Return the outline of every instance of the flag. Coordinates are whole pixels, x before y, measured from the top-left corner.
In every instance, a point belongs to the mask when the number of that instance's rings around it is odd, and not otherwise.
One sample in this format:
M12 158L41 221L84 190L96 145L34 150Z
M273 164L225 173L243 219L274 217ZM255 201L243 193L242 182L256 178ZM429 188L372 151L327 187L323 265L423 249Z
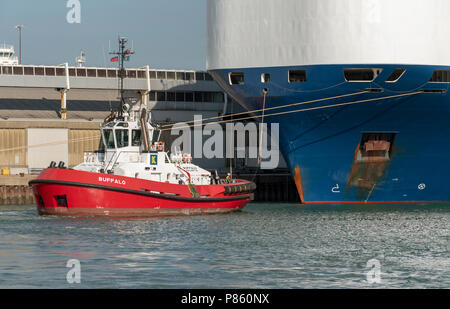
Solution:
M130 56L128 55L124 55L123 58L124 61L130 61Z
M119 60L118 56L111 58L111 60L109 61L114 62L118 62Z
M129 49L125 51L124 54L126 55L130 55L131 53Z

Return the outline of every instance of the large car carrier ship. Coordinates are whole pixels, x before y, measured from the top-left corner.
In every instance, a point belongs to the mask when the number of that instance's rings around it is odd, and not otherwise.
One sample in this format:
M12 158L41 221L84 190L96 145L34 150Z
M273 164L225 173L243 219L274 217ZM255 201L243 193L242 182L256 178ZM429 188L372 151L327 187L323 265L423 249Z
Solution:
M301 200L305 203L371 203L450 202L450 186L447 178L450 173L449 155L450 147L450 98L448 93L450 82L450 2L446 0L347 0L343 1L327 0L208 0L208 37L207 68L224 90L257 117L264 115L264 122L280 123L280 148L294 177Z

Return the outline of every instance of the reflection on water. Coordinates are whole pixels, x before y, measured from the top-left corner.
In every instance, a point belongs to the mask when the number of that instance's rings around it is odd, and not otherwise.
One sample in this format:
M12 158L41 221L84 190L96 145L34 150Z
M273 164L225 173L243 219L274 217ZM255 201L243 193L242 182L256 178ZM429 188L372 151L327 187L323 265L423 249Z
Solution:
M407 288L448 287L450 283L449 245L450 241L450 205L328 205L306 206L287 204L252 204L235 214L187 217L136 219L38 217L34 206L14 206L0 207L0 288L226 288ZM66 280L68 259L78 259L81 263L81 284L69 285ZM367 263L371 259L378 259L381 265L381 283L371 285L366 281Z

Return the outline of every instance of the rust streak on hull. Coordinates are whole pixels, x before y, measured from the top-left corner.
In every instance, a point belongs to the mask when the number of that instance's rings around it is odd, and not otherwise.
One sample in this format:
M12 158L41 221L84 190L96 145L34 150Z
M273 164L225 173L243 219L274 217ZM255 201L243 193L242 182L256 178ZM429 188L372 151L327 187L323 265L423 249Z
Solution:
M299 166L296 166L295 168L294 179L300 199L300 202L303 203L305 202L303 192L302 179L300 170Z
M356 147L354 158L354 162L349 176L347 181L346 190L347 192L353 188L357 188L357 196L359 200L367 202L376 186L384 177L389 169L390 161L383 158L377 157L368 158L364 161L358 162L358 152L360 148L360 144Z

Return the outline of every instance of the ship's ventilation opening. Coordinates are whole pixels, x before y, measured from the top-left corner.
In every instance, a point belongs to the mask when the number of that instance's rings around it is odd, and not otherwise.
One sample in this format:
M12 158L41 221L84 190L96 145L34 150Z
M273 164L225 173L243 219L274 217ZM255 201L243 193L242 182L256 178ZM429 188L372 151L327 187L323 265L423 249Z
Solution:
M430 80L429 80L430 82L445 83L450 83L450 70L435 70Z
M400 68L396 69L395 69L393 73L390 75L386 81L387 82L394 83L398 81L403 75L406 71L406 69Z
M229 83L232 85L240 85L244 84L245 80L244 79L244 73L242 72L230 72L229 75Z
M58 207L68 207L67 199L66 195L58 195L54 197L56 198L55 199Z
M389 161L392 157L392 154L396 133L363 133L356 159L359 162Z
M385 91L381 88L368 88L364 90L365 92L374 93L381 93Z
M46 207L45 206L44 202L41 196L39 195L37 199L38 201L38 206L42 207Z
M306 75L306 71L304 70L290 70L289 73L289 82L306 82L307 80Z
M371 68L361 68L353 69L355 68L351 68L349 69L344 69L344 76L347 82L370 82L374 80L381 74L382 70L383 69Z
M440 94L444 94L448 91L444 89L423 89L422 91L423 93Z

